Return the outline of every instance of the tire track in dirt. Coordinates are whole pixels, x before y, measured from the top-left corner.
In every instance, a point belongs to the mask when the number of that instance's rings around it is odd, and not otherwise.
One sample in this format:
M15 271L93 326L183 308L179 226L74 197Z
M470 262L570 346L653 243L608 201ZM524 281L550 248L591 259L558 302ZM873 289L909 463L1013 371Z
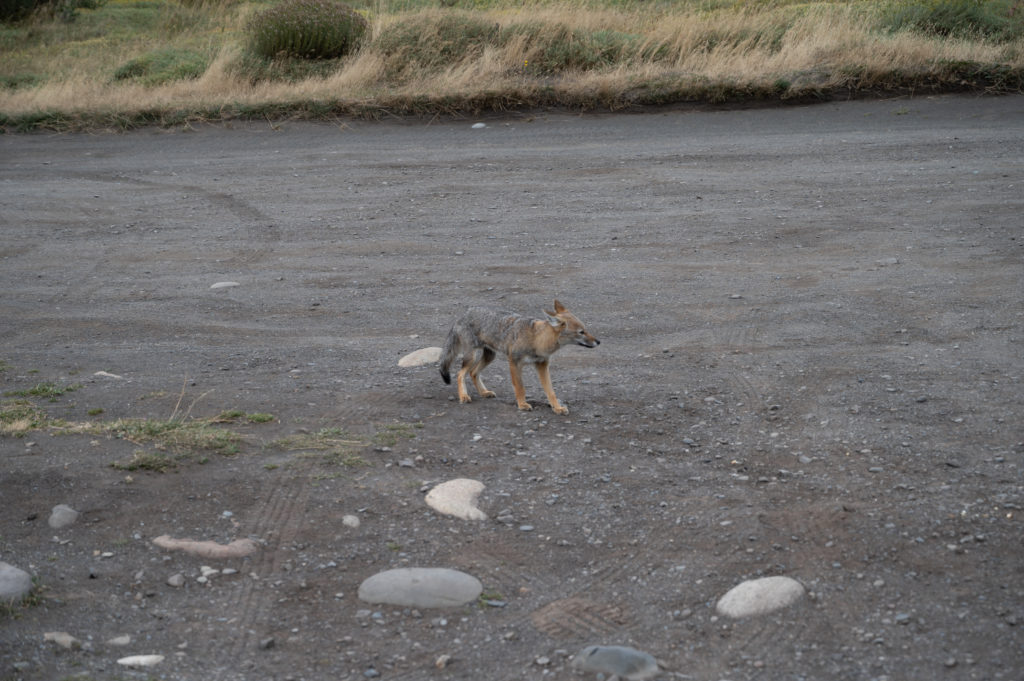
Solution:
M295 539L301 529L309 500L311 486L308 473L300 468L289 479L267 484L258 496L263 500L252 512L245 535L255 537L262 541L262 546L252 563L251 568L240 588L222 605L225 616L233 620L232 627L237 633L226 647L208 647L196 656L200 659L221 659L224 666L218 666L215 678L221 681L248 678L243 671L234 671L235 661L245 659L257 646L260 637L266 635L269 609L279 594L267 587L272 579L279 574L289 553L283 548Z
M73 173L65 176L95 182L115 184L127 183L139 187L171 193L178 192L200 196L213 206L219 206L236 216L246 225L247 234L246 243L259 244L258 247L237 250L235 255L222 262L231 265L246 265L261 261L270 255L273 250L273 245L281 241L281 230L268 215L245 200L231 193L211 190L203 186L183 184L170 184L118 174L112 175L105 173Z

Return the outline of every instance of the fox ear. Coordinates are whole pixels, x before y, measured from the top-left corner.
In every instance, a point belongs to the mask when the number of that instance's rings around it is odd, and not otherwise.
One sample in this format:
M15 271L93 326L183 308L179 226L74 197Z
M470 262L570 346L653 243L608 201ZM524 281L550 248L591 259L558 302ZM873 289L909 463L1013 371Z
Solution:
M554 308L556 313L562 313L568 310L564 307L556 298L554 301Z
M559 328L563 326L565 322L557 317L554 313L544 310L544 312L547 318L547 322L554 328Z

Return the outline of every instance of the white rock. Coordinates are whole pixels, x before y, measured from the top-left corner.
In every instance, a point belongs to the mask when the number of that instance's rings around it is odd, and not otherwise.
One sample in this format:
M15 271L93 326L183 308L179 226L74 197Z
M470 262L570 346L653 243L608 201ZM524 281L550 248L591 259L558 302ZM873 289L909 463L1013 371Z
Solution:
M62 504L53 507L48 522L49 526L54 529L60 529L68 526L74 523L79 516L79 513L69 506Z
M425 500L429 506L440 513L457 517L466 520L486 520L488 516L477 507L477 499L485 487L482 482L470 479L460 478L439 484L426 495Z
M479 122L472 125L472 129L482 129L487 127L485 123L481 122Z
M124 657L117 660L118 664L129 667L149 667L160 663L165 659L163 655L151 654L147 655L136 655Z
M358 599L370 603L382 603L401 606L422 608L457 607L476 600L482 592L482 585L475 577L456 570L444 568L399 568L378 573L363 581L358 590Z
M129 645L131 643L132 639L130 635L125 634L125 635L118 636L110 639L107 642L108 645L121 647Z
M768 613L789 606L805 595L805 588L797 581L791 578L782 576L774 576L742 582L719 599L716 608L719 614L734 618L748 617Z
M19 601L29 594L32 588L32 581L29 573L5 562L0 561L0 603L11 603Z
M212 559L226 559L246 557L258 549L257 543L251 539L247 538L237 539L225 545L210 541L197 541L173 538L167 535L162 535L152 540L154 544L163 548L181 550L200 557Z
M627 646L601 646L595 645L586 647L574 656L572 662L572 667L577 670L617 676L632 681L641 681L654 677L658 672L658 665L656 659L648 653Z
M167 584L173 587L178 588L184 585L185 581L184 577L181 573L177 573L167 578Z
M123 379L122 376L104 371L101 370L94 373L93 375L97 377L103 377L117 379Z
M79 649L83 646L78 639L66 632L45 632L43 640L53 642L62 647L68 649Z
M342 517L342 523L347 527L354 528L358 528L361 523L359 518L354 515L348 514Z
M415 351L406 355L399 360L398 365L401 367L411 367L425 365L435 363L439 361L442 353L442 348L438 347L427 347Z
M218 289L236 287L240 285L238 282L228 281L221 281L211 285L210 288L215 290Z

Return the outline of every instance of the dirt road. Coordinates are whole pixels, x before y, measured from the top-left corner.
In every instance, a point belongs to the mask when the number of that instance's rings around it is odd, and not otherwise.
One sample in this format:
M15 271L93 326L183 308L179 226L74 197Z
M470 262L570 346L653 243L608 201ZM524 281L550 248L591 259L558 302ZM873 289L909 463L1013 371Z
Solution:
M37 576L35 603L0 613L0 679L570 679L569 656L590 643L633 645L662 661L661 679L853 680L1019 679L1024 665L1024 387L1024 98L939 97L765 110L599 115L538 114L476 121L258 125L124 134L0 136L0 375L8 435L0 438L0 558ZM553 415L533 375L526 376L533 412L517 412L503 360L484 374L498 398L460 406L433 366L399 369L397 359L421 347L440 345L453 318L472 303L536 314L558 296L602 342L597 349L565 348L551 362L555 389L571 414ZM478 577L485 589L480 602L448 611L366 605L355 594L367 576L400 566L451 567ZM770 575L793 576L809 591L797 604L761 617L733 620L716 614L717 598L743 580ZM456 478L480 480L486 522L438 516L422 500L433 484ZM251 536L261 549L249 558L213 562L153 545L160 535L223 542ZM63 502L82 513L68 528L48 527L50 508ZM115 661L135 653L166 656L157 666L134 672ZM65 630L85 645L68 651L42 637ZM42 410L50 421L43 430L19 431ZM198 581L201 565L238 571ZM173 424L197 426L177 440L166 431Z

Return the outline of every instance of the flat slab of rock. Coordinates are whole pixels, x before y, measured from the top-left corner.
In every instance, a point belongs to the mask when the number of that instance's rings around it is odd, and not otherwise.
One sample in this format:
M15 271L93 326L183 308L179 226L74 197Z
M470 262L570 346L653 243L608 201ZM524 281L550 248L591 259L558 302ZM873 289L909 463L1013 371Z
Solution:
M149 654L151 655L136 655L124 657L117 660L117 663L121 665L134 668L149 667L160 663L165 659L163 655Z
M425 365L435 363L440 360L442 352L442 348L438 347L426 347L408 354L401 358L397 364L401 367L411 367Z
M8 563L0 561L0 603L11 603L19 601L29 594L33 586L30 574Z
M48 522L49 526L54 529L60 529L71 525L78 519L79 513L71 507L63 504L53 507Z
M719 614L734 618L740 618L765 614L789 606L804 596L806 590L799 582L791 578L782 576L775 576L742 582L733 588L720 598L716 607Z
M358 590L359 599L369 603L381 603L409 607L428 608L457 607L476 600L482 592L482 584L474 577L460 571L446 568L398 568L376 574L363 581Z
M163 535L153 539L153 543L162 548L173 550L181 550L196 556L213 559L228 559L245 557L255 552L258 548L257 542L247 538L234 540L228 544L221 544L211 541L197 541L185 539L176 539L167 535Z
M439 484L429 491L425 498L426 503L432 508L440 513L468 520L487 520L487 515L477 507L477 500L485 485L479 481L470 479L460 478Z
M586 647L574 656L571 665L575 669L582 671L615 676L632 681L641 681L652 678L658 674L658 665L656 659L648 653L626 646L604 646L594 645Z

